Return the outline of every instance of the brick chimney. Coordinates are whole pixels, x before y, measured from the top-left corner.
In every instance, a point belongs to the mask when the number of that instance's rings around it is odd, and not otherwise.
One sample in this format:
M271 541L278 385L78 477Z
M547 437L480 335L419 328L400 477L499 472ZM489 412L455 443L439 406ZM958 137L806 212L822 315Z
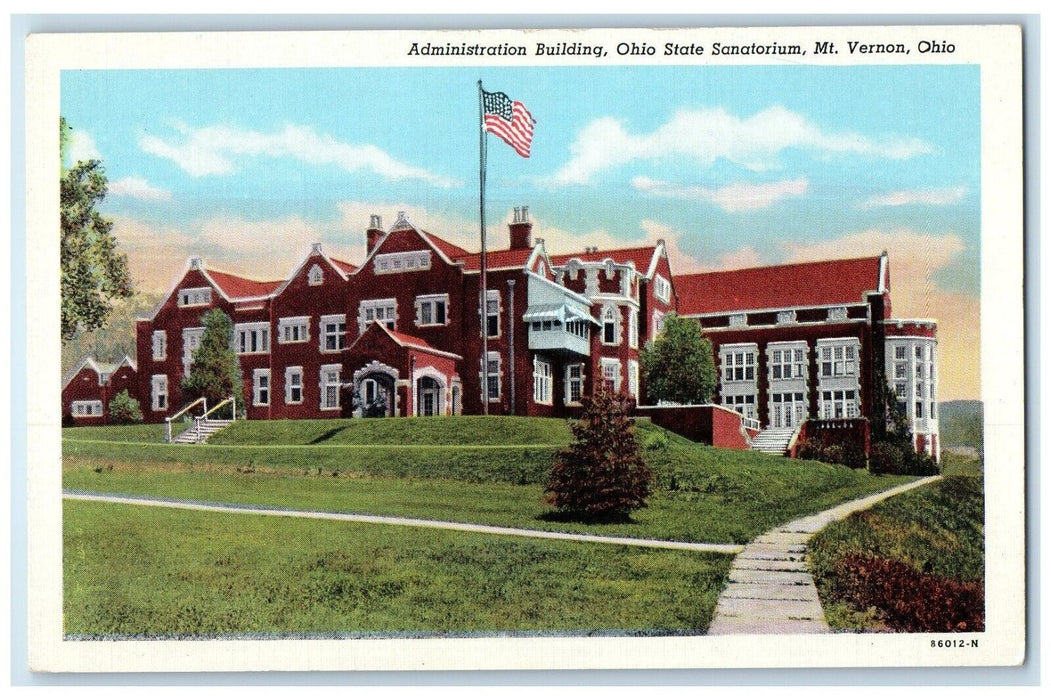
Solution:
M374 214L370 216L369 228L366 231L366 255L370 255L385 233L382 229L382 221L380 216Z
M531 236L532 225L528 218L528 206L514 207L514 215L513 222L509 225L510 237L510 249L528 249L532 247Z

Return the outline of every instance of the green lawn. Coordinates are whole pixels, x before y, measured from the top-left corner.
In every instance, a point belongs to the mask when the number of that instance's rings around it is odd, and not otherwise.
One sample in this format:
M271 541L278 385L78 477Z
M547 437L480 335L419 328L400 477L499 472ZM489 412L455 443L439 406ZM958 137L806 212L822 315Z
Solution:
M880 477L841 466L700 446L642 421L637 425L641 443L650 445L645 455L655 475L655 492L647 508L636 512L631 523L592 525L553 520L541 494L555 448L490 447L477 444L487 429L508 419L489 417L469 420L423 419L416 421L355 421L366 426L385 424L383 431L402 430L410 438L448 420L451 432L462 432L468 445L296 445L285 447L238 445L143 445L67 440L64 445L64 484L66 488L393 515L544 529L694 541L743 543L784 521L907 481L906 477ZM303 427L300 437L330 433L319 425ZM504 430L505 439L523 440L522 431ZM257 437L268 422L249 424ZM512 419L513 428L534 419ZM352 421L331 421L339 430ZM562 421L541 421L551 428Z
M807 557L831 625L839 629L864 631L884 629L887 612L878 605L861 605L847 592L848 556L891 562L911 577L923 576L939 590L976 585L980 590L984 581L984 499L981 475L973 475L976 465L950 459L946 467L955 474L935 483L892 498L867 511L856 514L823 530L810 543ZM928 606L939 601L906 599L905 603ZM937 618L930 610L922 610L924 614Z
M64 623L66 635L218 634L233 633L493 632L543 630L576 632L619 631L630 633L704 632L728 573L731 557L606 545L555 542L388 526L179 511L68 501L64 507L65 567Z

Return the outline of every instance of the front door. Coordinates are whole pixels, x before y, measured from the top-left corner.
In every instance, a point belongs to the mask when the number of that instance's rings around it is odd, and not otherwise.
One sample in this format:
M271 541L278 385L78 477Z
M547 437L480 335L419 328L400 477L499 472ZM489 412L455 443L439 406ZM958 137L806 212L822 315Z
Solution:
M428 416L441 415L441 394L443 390L440 384L432 378L428 377L424 377L419 380L419 398L420 402L419 415Z

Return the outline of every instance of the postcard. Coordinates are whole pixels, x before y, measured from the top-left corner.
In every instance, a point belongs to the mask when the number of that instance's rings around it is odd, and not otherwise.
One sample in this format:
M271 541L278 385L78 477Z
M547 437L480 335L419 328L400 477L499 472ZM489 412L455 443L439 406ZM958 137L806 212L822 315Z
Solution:
M1014 26L818 26L649 29L68 34L30 36L27 45L28 494L30 663L33 671L271 671L1011 666L1025 661L1025 558L1021 30Z

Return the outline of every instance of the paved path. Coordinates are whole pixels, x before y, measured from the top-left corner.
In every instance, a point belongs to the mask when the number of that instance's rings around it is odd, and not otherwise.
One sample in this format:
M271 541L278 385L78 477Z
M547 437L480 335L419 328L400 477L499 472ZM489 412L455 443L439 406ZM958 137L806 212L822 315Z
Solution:
M806 566L807 543L812 536L831 523L868 508L882 500L941 478L936 476L922 479L866 497L845 503L825 511L784 524L762 535L744 547L733 561L728 582L717 603L708 635L745 634L782 634L827 633L830 629L825 619L814 581Z
M62 495L65 499L214 512L318 519L431 528L487 534L609 544L730 554L737 554L744 549L743 545L684 542L590 535L482 525L443 521L347 513L297 510L258 506L229 504L184 500L128 496L84 491L64 490Z

